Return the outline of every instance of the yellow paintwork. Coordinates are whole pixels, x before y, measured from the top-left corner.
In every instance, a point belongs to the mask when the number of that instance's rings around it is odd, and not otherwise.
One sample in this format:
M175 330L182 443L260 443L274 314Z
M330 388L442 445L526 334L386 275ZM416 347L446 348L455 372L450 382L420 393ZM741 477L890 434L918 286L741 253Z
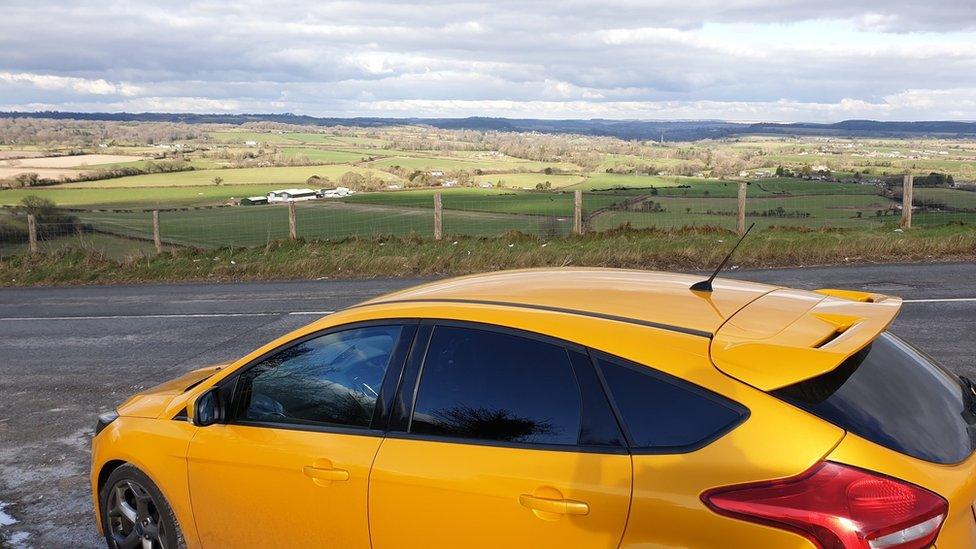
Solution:
M367 518L367 482L371 464L383 438L377 437L228 425L215 425L200 431L190 446L187 469L199 539L204 547L303 547L313 540L316 547L369 547L369 533Z
M936 546L941 549L971 548L976 547L976 519L972 505L976 498L976 454L956 465L935 464L902 455L894 451L872 443L852 434L848 434L841 443L827 458L833 461L854 465L908 481L936 492L949 502L949 515L942 528Z
M854 301L865 302L880 302L884 300L890 299L890 296L874 293L858 291L838 289L829 289L826 288L814 290L815 293L841 298Z
M131 461L153 478L174 507L189 547L487 547L812 548L810 541L790 532L719 516L702 504L699 494L713 487L797 475L824 458L890 474L938 492L951 502L939 547L972 547L976 528L970 507L976 493L976 456L956 466L936 466L881 448L782 402L758 388L805 376L813 371L804 364L790 364L792 372L764 377L760 370L735 370L737 349L751 337L764 341L762 363L771 366L810 354L786 350L818 344L817 335L839 330L833 360L882 329L897 312L899 301L796 292L758 284L718 280L713 294L701 296L687 289L699 277L632 271L580 269L508 272L439 282L385 296L324 318L271 342L219 370L197 372L133 398L120 408L121 416L93 440L92 487L96 491L101 470L112 461ZM297 338L343 324L385 318L438 318L494 324L562 338L658 369L724 395L750 409L750 417L730 433L700 450L678 455L598 454L429 441L367 433L329 433L217 424L202 428L170 419L185 407L192 418L195 398L249 362ZM715 342L698 335L557 310L572 309L716 333ZM712 364L719 345L723 371Z
M159 417L160 413L169 405L174 398L184 393L187 388L208 378L223 368L227 367L231 363L224 363L194 370L135 395L129 398L117 408L119 414L125 416L152 418Z
M711 356L716 367L731 376L765 391L769 391L821 375L834 369L850 356L863 348L885 330L898 313L902 303L898 298L876 298L870 301L841 298L827 295L796 290L779 289L764 295L744 308L717 331L712 341ZM777 364L768 359L773 356L777 357Z
M373 547L387 549L406 547L616 547L624 531L631 495L631 456L535 450L526 458L526 450L509 448L389 438L383 442L372 471L369 505ZM531 501L532 497L550 501L568 499L587 507L586 514L555 514L545 501Z
M766 285L739 281L715 280L715 292L706 298L689 290L692 284L701 280L701 276L631 270L581 269L539 269L509 271L463 277L428 284L379 297L366 303L424 299L429 300L457 299L502 302L571 309L612 315L644 321L678 326L711 333L718 329L725 320L746 304L776 288Z

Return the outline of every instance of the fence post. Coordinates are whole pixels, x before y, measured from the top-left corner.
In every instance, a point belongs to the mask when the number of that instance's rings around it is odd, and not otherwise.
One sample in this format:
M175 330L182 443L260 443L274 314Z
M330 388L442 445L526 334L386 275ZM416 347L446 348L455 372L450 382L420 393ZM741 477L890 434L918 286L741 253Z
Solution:
M159 218L159 210L152 210L153 235L153 239L157 254L162 253L162 246L160 233Z
M577 235L583 235L582 216L582 190L575 190L574 195L574 208L573 229L573 233Z
M297 231L296 216L295 203L292 201L288 201L288 212L289 232L289 236L290 240L297 240Z
M746 200L748 182L740 180L738 190L737 230L737 233L740 237L745 234Z
M32 214L28 214L27 218L28 224L29 248L29 252L32 254L39 252L37 237L37 230L35 216Z
M913 174L908 174L904 176L903 187L902 214L900 225L902 229L910 229L912 225L913 193Z
M442 197L440 192L434 193L434 240L442 240Z

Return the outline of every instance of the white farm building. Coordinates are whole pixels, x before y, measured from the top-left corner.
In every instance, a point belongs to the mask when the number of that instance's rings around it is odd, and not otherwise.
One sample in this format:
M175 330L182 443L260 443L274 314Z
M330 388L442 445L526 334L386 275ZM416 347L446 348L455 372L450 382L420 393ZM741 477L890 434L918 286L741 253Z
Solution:
M272 191L267 194L267 199L269 203L284 202L290 202L312 200L319 198L320 196L318 192L314 190L305 188L299 189L288 189Z
M338 187L334 189L322 189L318 192L324 198L339 198L348 196L357 192L345 187Z

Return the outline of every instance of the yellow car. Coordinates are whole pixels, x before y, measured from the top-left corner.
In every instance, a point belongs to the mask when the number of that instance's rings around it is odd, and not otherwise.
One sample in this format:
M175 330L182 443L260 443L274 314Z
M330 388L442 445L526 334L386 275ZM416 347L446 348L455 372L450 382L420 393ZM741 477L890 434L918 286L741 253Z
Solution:
M841 290L802 291L721 279L705 290L687 275L604 269L506 271L441 281L383 296L325 317L228 364L199 370L130 398L115 411L100 418L93 444L91 480L99 526L111 547L318 547L391 549L409 547L578 547L902 549L976 547L976 427L976 396L969 381L952 375L886 329L902 305L898 298Z

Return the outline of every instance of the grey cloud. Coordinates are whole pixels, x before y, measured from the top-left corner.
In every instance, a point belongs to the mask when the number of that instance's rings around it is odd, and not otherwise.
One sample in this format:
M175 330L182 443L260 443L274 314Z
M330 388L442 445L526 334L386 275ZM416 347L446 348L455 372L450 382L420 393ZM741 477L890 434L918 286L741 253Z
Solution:
M934 7L906 1L701 0L692 6L686 0L517 2L513 0L481 1L271 3L255 0L162 3L139 0L122 3L5 0L0 21L0 109L29 105L73 105L91 110L231 106L261 111L290 111L314 114L374 113L375 108L428 108L423 100L492 109L510 100L558 111L558 102L591 105L590 112L631 113L645 103L655 116L697 108L704 113L721 103L742 114L779 101L795 105L776 112L789 117L820 116L862 108L866 114L893 112L871 108L909 90L976 90L976 50L971 44L976 28L976 10L970 1L947 0ZM709 24L789 24L805 21L823 25L826 36L835 24L859 30L864 39L839 44L785 40L762 43L715 37ZM73 85L56 86L33 77L79 78ZM961 114L947 104L944 116Z

